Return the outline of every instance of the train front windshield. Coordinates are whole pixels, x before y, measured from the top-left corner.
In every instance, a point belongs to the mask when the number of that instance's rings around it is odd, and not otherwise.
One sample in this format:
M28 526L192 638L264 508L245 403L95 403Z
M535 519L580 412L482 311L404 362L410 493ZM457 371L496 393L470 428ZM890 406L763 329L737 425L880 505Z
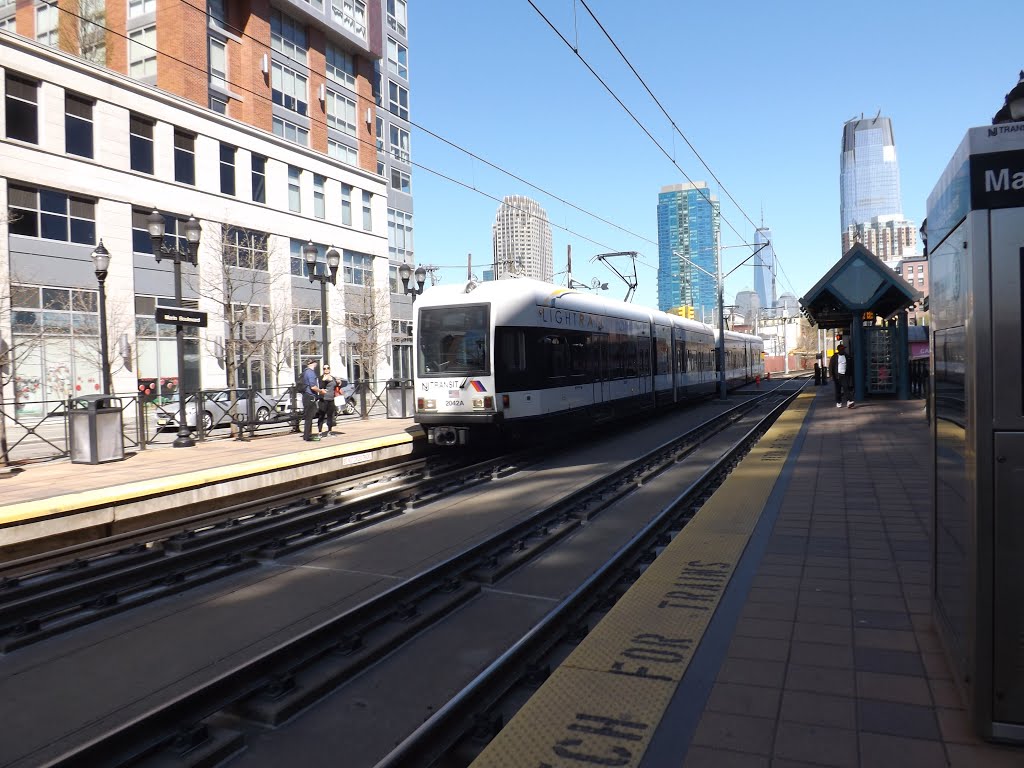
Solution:
M420 376L483 375L489 373L489 305L465 305L449 307L424 308L419 311L418 328L417 371Z

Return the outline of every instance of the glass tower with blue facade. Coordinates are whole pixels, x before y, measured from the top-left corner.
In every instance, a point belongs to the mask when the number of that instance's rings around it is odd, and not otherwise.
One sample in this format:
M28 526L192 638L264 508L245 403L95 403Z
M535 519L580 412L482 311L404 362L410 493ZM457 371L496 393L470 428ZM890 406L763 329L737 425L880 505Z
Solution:
M710 194L708 186L704 181L664 187L660 190L657 209L659 252L658 285L658 309L665 311L679 307L693 307L696 319L717 317L717 295L715 275L718 269L720 222L720 204L716 196ZM707 273L695 268L693 263L703 268Z
M753 260L755 290L760 300L760 306L764 308L773 307L776 303L774 279L775 267L775 256L773 247L771 243L772 236L770 228L760 227L755 230L755 245L759 248Z
M902 216L900 181L892 124L890 118L877 116L875 118L850 120L844 124L841 159L841 227L844 232L849 227L868 222L875 216Z

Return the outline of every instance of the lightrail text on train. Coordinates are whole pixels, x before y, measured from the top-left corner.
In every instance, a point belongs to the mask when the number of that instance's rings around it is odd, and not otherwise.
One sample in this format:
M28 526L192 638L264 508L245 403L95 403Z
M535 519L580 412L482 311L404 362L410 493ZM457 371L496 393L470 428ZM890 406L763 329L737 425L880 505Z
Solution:
M667 407L714 393L720 380L716 363L717 330L693 320L528 279L515 279L430 287L416 302L414 322L416 422L424 426L431 444L464 446L480 438L501 435L512 437L542 428L587 424ZM763 375L763 342L760 337L726 331L725 336L725 365L728 387L739 386Z

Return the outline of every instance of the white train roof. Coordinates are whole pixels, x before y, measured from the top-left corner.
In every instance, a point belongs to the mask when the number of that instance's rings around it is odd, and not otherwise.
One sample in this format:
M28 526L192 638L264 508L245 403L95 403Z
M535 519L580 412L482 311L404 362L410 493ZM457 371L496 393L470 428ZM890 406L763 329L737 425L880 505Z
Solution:
M672 326L717 336L717 330L697 321L645 307L603 297L588 291L579 291L527 278L513 278L491 281L438 285L429 288L417 299L416 308L423 308L465 304L486 303L492 305L503 323L516 319L520 322L535 324L537 307L548 307L554 310L564 310ZM760 342L762 338L729 331L726 336Z

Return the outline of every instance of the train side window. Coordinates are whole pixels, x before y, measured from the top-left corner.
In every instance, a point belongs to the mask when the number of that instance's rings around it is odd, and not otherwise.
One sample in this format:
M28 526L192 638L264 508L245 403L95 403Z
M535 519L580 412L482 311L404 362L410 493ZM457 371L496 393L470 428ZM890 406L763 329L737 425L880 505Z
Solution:
M525 335L522 331L507 329L500 329L498 339L499 355L498 360L501 367L508 373L518 373L526 370Z
M542 343L548 363L548 378L560 378L568 375L569 365L569 349L564 337L549 334L542 339Z
M571 375L575 377L583 377L587 376L588 349L590 337L581 334L578 334L567 337L569 348L569 370Z

